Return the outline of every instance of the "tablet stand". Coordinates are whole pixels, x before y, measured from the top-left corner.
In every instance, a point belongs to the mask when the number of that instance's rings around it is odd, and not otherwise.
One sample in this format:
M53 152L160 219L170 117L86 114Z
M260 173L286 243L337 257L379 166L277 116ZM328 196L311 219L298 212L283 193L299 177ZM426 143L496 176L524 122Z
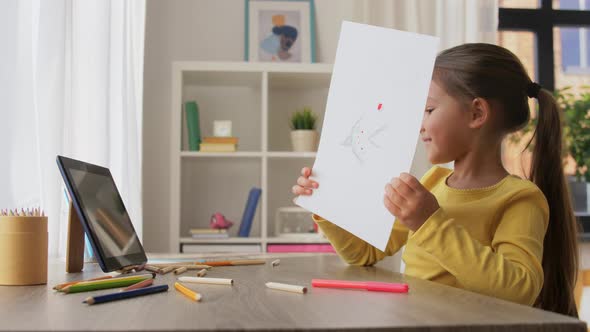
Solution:
M66 272L70 273L81 272L84 264L84 230L76 210L70 201L69 208L67 240L66 261Z

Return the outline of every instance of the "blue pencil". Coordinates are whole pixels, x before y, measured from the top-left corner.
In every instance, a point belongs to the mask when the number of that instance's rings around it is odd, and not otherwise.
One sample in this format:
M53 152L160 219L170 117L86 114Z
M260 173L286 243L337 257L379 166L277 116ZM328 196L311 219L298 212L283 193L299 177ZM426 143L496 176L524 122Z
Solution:
M160 285L156 286L148 287L127 291L117 292L99 296L89 297L82 303L86 303L90 305L95 304L118 300L123 299L140 296L161 292L167 291L169 287L166 285Z

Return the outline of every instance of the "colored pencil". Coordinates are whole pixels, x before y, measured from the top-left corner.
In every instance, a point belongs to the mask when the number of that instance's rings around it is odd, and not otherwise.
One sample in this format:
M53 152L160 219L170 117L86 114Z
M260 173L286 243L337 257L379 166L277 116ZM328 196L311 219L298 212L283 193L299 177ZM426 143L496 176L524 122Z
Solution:
M152 272L159 273L161 269L158 267L150 265L146 265L145 268L145 270Z
M170 266L160 269L160 274L166 274L173 271L174 269L175 271L175 267L173 266Z
M195 277L179 277L178 280L183 282L194 283L208 284L229 285L233 285L233 279L219 278L215 278Z
M151 279L147 279L139 282L127 287L122 289L121 291L127 291L135 289L144 288L152 285L154 280L152 277Z
M55 290L60 290L68 286L78 283L83 282L100 280L109 279L113 277L113 276L108 275L110 276L103 276L101 277L84 280L80 280L68 282L60 284L57 285L52 288Z
M179 263L161 264L150 264L149 266L161 269L166 267L171 266L178 268L183 267L187 267L189 270L194 269L200 269L204 268L209 269L212 267L210 265L190 263L191 262L187 262L183 263Z
M186 287L180 283L179 282L175 282L174 287L175 285L175 289L188 297L193 300L197 302L201 300L202 296L198 293Z
M134 272L122 274L119 274L113 277L114 278L120 278L135 277L139 276L144 277L142 276L150 277L150 275L152 279L156 278L157 273L147 271L143 271L141 272Z
M237 260L215 261L205 261L199 262L197 263L202 263L211 266L230 266L251 265L262 265L266 263L266 261L265 260L257 259L245 259L243 260Z
M121 292L117 292L99 296L89 297L83 302L89 304L89 305L102 303L112 301L135 297L167 291L168 289L168 285L159 285L155 286L137 289Z
M61 291L67 294L104 289L112 288L123 287L129 286L144 280L151 278L151 275L146 275L144 276L122 277L95 281L83 282L79 283L63 288Z
M304 294L307 292L307 288L303 286L284 284L282 283L268 282L265 285L269 288L277 290L279 290L291 292Z

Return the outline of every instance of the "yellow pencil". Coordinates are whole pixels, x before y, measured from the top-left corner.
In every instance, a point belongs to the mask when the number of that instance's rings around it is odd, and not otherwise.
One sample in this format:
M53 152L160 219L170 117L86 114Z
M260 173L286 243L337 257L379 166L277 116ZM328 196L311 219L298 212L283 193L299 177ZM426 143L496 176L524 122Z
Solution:
M198 293L186 287L178 282L177 283L176 281L174 285L176 290L177 290L191 299L198 302L199 301L201 300L201 295Z

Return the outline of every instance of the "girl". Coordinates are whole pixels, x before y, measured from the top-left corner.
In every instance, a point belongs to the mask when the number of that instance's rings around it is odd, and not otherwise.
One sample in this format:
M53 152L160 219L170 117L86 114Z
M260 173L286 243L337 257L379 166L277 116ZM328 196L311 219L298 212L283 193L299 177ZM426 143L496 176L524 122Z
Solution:
M354 265L371 265L406 246L403 256L406 274L492 296L576 317L577 312L573 298L573 291L577 269L576 225L562 167L561 151L562 141L560 114L552 94L531 81L519 59L508 50L495 45L478 43L458 46L441 52L436 61L420 132L431 164L454 162L454 170L434 166L419 180L404 172L385 185L383 204L396 219L385 253L315 214L314 219L344 260ZM521 129L529 120L528 98L538 98L539 110L531 170L527 180L508 174L501 160L501 142L507 134ZM311 178L311 169L305 167L292 190L295 195L309 195L320 185Z

